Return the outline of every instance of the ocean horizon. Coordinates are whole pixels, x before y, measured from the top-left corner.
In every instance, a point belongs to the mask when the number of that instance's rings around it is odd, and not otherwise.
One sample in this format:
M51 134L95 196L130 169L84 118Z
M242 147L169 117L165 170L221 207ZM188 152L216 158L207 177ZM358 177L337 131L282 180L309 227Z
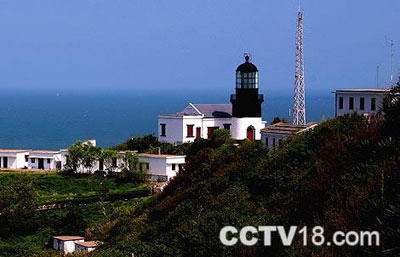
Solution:
M164 113L175 113L181 111L189 102L196 103L228 103L231 90L221 90L209 93L192 90L146 90L116 91L112 92L104 91L91 92L87 91L81 91L59 92L55 90L49 90L35 91L29 90L23 91L4 91L0 96L1 107L0 112L0 148L21 149L64 149L78 140L95 139L100 147L110 147L123 142L131 137L140 136L150 134L157 135L157 115ZM306 100L307 114L307 122L318 122L334 116L334 95L329 92L308 93ZM263 92L265 99L263 106L263 117L269 124L276 115L291 120L289 113L293 102L291 94L286 92Z

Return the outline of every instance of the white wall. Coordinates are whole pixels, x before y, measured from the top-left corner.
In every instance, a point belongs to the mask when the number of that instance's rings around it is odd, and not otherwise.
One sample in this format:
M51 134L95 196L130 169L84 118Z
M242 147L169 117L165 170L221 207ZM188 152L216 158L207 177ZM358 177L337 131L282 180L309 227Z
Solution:
M47 153L31 153L29 156L28 168L31 169L39 169L39 159L43 159L44 166L44 170L55 170L56 168L56 164L55 155L57 154ZM34 163L33 161L34 159Z
M84 242L84 239L79 240L75 240L67 241L57 239L53 239L53 249L55 250L59 250L64 252L65 253L73 253L75 250L75 242Z
M289 137L289 135L285 135L279 134L270 133L262 132L261 135L261 142L268 145L266 146L269 148L273 148L273 143L275 139L275 147L278 147L280 144L280 140L284 141L285 140Z
M0 152L0 168L20 169L22 169L26 167L28 167L28 163L25 160L25 156L30 154L28 153L30 152L20 152L16 153L8 152ZM4 166L4 157L7 157L7 167Z
M160 116L158 120L158 137L160 142L177 143L179 143L183 141L183 121L182 117L172 117ZM161 136L161 125L159 124L166 124L166 136Z
M156 156L150 157L144 156L140 156L139 154L139 161L149 163L149 170L148 172L150 175L167 176L169 180L175 176L176 176L179 171L180 171L179 166L180 164L184 164L185 162L185 157L183 156L172 157ZM174 163L175 165L175 170L172 169L173 165Z
M233 123L231 130L232 137L237 140L243 140L247 138L247 128L251 126L255 127L255 140L261 140L261 131L265 126L265 122L261 120L263 119L261 118L232 118L232 125Z
M382 106L383 100L386 94L380 93L370 93L364 92L366 93L356 92L336 92L336 116L342 116L346 114L350 114L355 112L359 114L367 114L376 113ZM376 97L376 110L374 111L371 110L371 99ZM350 97L354 97L354 109L350 111L349 107ZM364 97L364 110L360 110L360 98ZM339 98L343 96L343 109L339 109Z

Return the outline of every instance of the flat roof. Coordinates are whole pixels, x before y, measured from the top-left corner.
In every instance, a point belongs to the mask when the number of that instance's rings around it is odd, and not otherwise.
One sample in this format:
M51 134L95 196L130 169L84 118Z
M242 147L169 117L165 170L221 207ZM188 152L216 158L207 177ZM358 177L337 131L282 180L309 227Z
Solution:
M1 152L10 153L19 153L30 152L31 150L13 149L0 149L0 154Z
M176 155L160 154L152 154L146 153L142 153L137 155L140 157L144 157L155 158L183 158L181 157L185 158L187 156L183 155Z
M88 241L84 242L76 242L75 244L90 248L96 247L100 245L100 242L94 241Z
M297 125L283 122L279 122L262 129L261 128L261 132L268 133L278 134L287 135L292 135L297 133L298 132L311 127L318 125L318 123L309 123L305 125Z
M389 93L391 89L389 88L362 88L360 89L339 89L335 91L338 92L352 92L369 93Z
M70 241L79 240L83 240L86 238L79 236L54 236L53 239L56 239L64 241Z
M46 154L56 154L60 152L61 151L51 150L33 150L29 152L33 153Z

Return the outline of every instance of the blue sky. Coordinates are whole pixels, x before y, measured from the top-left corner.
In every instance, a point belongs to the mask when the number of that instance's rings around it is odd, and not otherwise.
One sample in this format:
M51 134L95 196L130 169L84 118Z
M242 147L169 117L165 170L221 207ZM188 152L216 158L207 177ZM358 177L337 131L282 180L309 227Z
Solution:
M261 72L262 91L267 92L291 92L294 74L294 60L297 1L280 0L83 0L0 0L0 88L11 90L38 90L49 89L58 91L75 90L183 90L231 91L234 86L234 71L237 65L242 62L244 52L251 52L253 60ZM400 0L302 0L305 13L305 26L306 86L309 91L327 92L336 88L361 87L374 87L376 83L376 66L381 65L381 85L388 81L389 49L386 45L385 38L394 39L396 43L395 68L399 71L400 35Z

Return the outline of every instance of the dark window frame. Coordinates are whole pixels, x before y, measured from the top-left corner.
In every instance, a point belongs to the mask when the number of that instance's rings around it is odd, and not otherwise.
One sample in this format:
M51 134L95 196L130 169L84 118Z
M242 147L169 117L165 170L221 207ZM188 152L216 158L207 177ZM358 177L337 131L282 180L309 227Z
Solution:
M172 170L175 171L176 169L176 164L172 164Z
M344 107L344 98L343 97L339 97L339 100L338 109L342 110Z
M160 125L161 133L160 131L160 136L164 136L165 138L166 134L166 124L165 123L161 123Z
M364 97L360 97L360 103L359 104L360 110L365 110L365 98Z
M185 137L192 138L194 137L194 125L192 124L187 124L187 136Z
M354 110L354 97L349 97L349 110Z
M372 98L371 99L371 111L376 111L376 98L374 97Z
M36 158L31 158L31 163L35 163L36 162Z

